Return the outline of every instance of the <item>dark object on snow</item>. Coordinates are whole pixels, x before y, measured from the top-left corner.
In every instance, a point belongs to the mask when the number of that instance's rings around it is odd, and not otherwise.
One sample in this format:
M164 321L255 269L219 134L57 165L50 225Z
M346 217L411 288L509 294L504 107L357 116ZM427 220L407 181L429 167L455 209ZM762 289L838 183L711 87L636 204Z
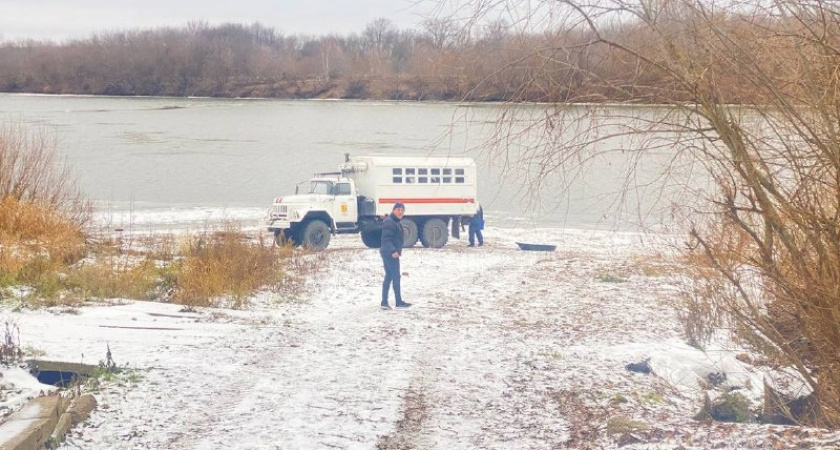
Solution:
M704 401L702 410L693 419L701 421L712 420L722 422L745 423L756 423L756 416L751 410L749 400L741 394L728 392L720 396L713 402L709 397L708 393L704 393Z
M646 442L640 438L630 433L622 433L616 440L616 444L620 447L624 447L624 446L637 444Z
M49 361L29 360L27 363L29 371L41 383L64 388L70 386L78 381L90 378L99 367L96 366L72 363Z
M765 380L764 387L764 400L763 411L760 418L761 422L768 424L791 425L825 426L825 424L821 413L818 399L814 393L804 396L793 398L775 390Z
M554 245L540 244L536 244L516 242L516 243L520 248L521 250L530 251L554 251L557 247Z
M726 373L721 371L722 372L718 372L708 373L706 377L709 383L714 386L719 386L727 380L727 376Z
M630 363L625 366L626 370L633 372L647 374L651 374L652 370L649 363L650 359L649 357L640 363Z

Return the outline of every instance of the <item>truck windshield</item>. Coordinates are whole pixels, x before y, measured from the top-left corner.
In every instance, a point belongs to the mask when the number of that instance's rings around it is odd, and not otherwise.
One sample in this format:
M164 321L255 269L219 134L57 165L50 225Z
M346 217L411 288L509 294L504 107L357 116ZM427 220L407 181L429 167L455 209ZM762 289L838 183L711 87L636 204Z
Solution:
M310 185L309 194L317 194L328 195L332 194L333 188L333 183L328 181L312 181Z

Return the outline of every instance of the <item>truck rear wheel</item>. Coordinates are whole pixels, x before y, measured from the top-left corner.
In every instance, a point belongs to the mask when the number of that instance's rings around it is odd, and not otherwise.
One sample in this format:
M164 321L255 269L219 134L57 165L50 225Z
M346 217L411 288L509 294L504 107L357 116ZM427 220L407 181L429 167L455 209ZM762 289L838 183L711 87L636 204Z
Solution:
M305 226L301 234L300 244L305 248L312 250L324 250L329 244L331 237L329 226L321 220L312 220Z
M363 242L367 247L372 248L381 248L381 230L376 230L372 231L361 231L361 238Z
M400 222L402 227L403 235L403 248L413 247L417 243L419 236L419 232L417 223L413 220L408 218L403 218Z
M444 246L448 239L448 232L446 223L441 219L437 218L433 218L424 223L420 237L420 241L424 247L440 248Z

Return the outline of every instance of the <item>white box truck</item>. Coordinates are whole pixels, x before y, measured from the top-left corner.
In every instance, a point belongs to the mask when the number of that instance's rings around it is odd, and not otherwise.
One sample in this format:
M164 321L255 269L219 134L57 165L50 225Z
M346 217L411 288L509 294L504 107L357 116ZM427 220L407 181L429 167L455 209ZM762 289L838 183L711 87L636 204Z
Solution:
M365 245L377 249L381 244L381 226L383 218L391 213L394 202L401 201L406 208L402 223L405 247L414 246L418 240L426 247L440 248L445 245L451 230L453 237L458 237L462 219L473 216L478 209L476 164L472 158L460 157L386 156L346 156L338 172L318 173L309 181L299 184L294 195L276 198L269 212L267 222L268 230L274 233L277 244L289 241L318 251L327 247L333 234L359 232Z

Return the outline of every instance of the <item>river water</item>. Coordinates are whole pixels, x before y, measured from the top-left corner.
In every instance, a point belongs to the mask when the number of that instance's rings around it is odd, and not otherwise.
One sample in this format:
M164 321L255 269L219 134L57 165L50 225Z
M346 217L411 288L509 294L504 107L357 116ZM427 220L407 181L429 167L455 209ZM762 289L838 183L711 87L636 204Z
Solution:
M55 138L87 196L96 202L98 219L117 227L177 227L225 218L238 220L248 227L259 227L272 198L292 192L295 184L316 172L333 171L346 154L426 154L476 157L479 167L479 199L485 207L488 225L629 229L667 222L668 201L652 194L647 180L657 179L655 163L636 175L636 188L627 195L627 180L617 172L620 161L601 161L561 188L548 181L538 197L496 153L491 153L482 145L493 136L502 107L490 104L472 104L299 100L91 97L0 94L0 121L45 127Z

